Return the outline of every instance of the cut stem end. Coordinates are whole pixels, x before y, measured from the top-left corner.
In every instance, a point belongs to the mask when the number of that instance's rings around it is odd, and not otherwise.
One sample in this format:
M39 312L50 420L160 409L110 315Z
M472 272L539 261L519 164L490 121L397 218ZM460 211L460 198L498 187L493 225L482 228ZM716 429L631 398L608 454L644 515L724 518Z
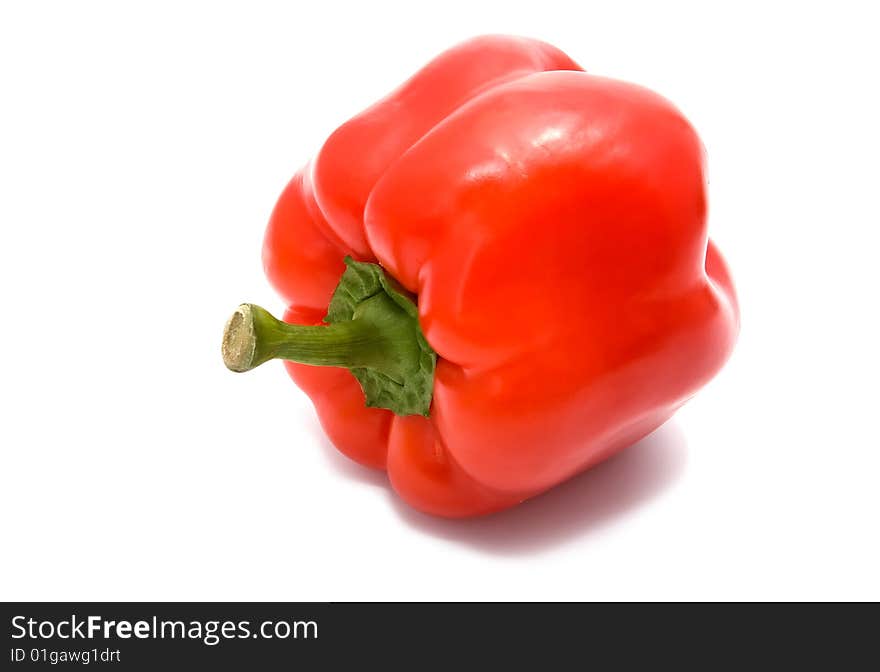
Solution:
M256 334L253 311L250 304L241 304L226 323L224 330L221 350L224 363L229 370L236 372L245 372L254 368L253 362L256 349Z

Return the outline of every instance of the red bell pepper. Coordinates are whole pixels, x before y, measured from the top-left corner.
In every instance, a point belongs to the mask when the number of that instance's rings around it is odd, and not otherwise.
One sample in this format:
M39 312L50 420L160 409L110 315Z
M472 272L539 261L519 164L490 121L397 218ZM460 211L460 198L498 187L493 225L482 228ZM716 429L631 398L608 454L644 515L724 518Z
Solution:
M311 397L327 435L342 452L364 465L387 469L391 485L412 507L446 517L470 516L500 510L534 496L605 459L656 429L721 368L734 346L739 323L737 302L728 268L707 235L704 151L692 126L669 101L641 87L584 73L568 56L550 45L522 37L478 37L441 54L393 93L334 131L312 163L294 177L279 199L266 232L263 259L268 278L290 306L282 323L257 306L242 304L227 325L222 352L228 367L244 371L274 357L283 358L292 378Z

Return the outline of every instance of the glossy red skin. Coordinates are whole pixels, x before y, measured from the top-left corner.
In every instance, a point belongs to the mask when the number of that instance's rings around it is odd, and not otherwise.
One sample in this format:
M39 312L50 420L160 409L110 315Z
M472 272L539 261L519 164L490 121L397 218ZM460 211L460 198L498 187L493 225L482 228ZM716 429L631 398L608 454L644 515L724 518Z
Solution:
M506 508L543 491L606 458L654 430L718 371L732 350L738 329L738 309L729 271L707 236L704 156L699 138L681 113L665 99L641 87L586 74L564 54L547 44L522 38L479 37L442 54L391 95L346 123L329 138L314 162L294 177L277 203L265 238L264 263L270 281L291 306L285 320L319 325L342 272L344 255L379 263L417 297L423 334L439 356L431 417L399 417L386 410L365 407L361 387L347 370L285 363L292 377L311 397L329 438L345 454L364 465L387 469L392 486L410 505L432 514L453 517L477 515Z

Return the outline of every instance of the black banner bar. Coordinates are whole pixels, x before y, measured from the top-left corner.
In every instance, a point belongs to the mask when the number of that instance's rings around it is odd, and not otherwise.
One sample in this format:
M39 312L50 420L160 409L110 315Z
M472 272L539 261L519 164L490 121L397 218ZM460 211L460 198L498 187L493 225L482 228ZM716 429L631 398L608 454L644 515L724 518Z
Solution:
M207 669L210 665L255 670L308 664L322 670L355 659L366 665L409 661L407 668L447 660L460 663L477 652L494 660L576 661L605 670L600 661L615 661L614 669L643 661L677 663L712 652L704 663L735 662L761 668L772 662L790 664L801 657L815 664L825 659L838 670L844 661L863 663L877 660L876 637L879 613L876 605L522 604L399 603L393 604L335 603L7 603L1 605L6 637L4 670L98 668L111 670L166 669ZM540 670L566 666L547 663Z

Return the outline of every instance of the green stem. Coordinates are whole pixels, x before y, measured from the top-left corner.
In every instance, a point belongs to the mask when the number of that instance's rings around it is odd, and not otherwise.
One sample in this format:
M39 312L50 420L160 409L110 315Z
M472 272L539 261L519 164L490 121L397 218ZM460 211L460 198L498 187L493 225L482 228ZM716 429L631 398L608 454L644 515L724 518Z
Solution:
M224 362L229 369L236 372L248 371L272 359L285 359L305 364L351 368L363 368L379 371L401 385L407 375L418 368L419 347L412 332L411 321L404 311L383 292L361 303L351 321L334 323L326 326L305 326L286 323L277 319L264 309L252 304L242 304L228 321L224 332L222 350Z
M428 416L430 412L437 356L422 334L417 306L413 298L377 264L358 261L345 257L346 268L332 297L322 326L303 326L281 322L261 307L251 304L241 304L227 323L223 334L222 355L227 368L237 372L248 371L271 359L283 359L311 365L348 368L363 389L366 406L388 409L401 416L418 414Z

